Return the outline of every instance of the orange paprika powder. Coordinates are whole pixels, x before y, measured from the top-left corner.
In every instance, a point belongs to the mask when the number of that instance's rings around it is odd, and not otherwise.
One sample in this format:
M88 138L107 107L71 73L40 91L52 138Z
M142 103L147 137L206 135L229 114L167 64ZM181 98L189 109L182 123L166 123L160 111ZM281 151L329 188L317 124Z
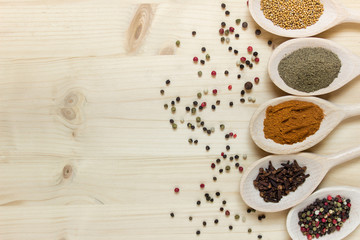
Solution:
M304 141L309 136L314 134L319 128L324 116L323 110L317 105L306 101L290 100L292 101L287 101L274 106L269 106L266 111L266 117L264 121L264 130L265 138L270 139L280 144L292 144Z

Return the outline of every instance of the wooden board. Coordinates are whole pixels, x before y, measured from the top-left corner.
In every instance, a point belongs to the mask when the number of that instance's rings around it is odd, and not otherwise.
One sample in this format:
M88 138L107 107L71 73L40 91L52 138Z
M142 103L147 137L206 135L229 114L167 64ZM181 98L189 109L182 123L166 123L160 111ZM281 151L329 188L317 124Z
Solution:
M226 2L232 14L226 18L219 1L89 0L53 1L33 0L0 0L0 239L55 239L59 240L78 239L243 239L256 239L259 233L267 240L289 239L285 226L286 212L266 215L266 219L257 221L258 213L247 214L238 190L241 174L236 170L221 175L209 167L229 143L231 149L228 154L247 154L247 160L239 160L244 168L266 154L254 145L248 134L248 121L257 106L267 100L284 94L272 84L266 73L266 63L273 49L266 44L270 38L276 45L285 40L264 32L257 38L254 33L256 25L250 17L244 0ZM308 151L329 154L359 144L360 126L358 116L346 121L321 143ZM221 98L221 104L214 113L208 109L200 114L209 127L216 127L216 132L209 137L199 129L192 131L187 129L186 122L193 117L185 113L184 107L196 99L197 91L220 89L217 97L208 94L205 98L210 104ZM347 47L360 56L360 37L359 24L343 24L320 35ZM320 186L347 185L360 187L359 163L358 159L333 169ZM240 34L240 40L232 39L230 45L240 51L238 56L228 52L227 45L220 43L218 32L221 21L233 22L239 17L250 24L247 30L236 29ZM360 103L360 83L358 78L346 86L324 98L340 104ZM259 53L261 60L253 69L244 71L240 80L235 77L239 71L234 62L242 55L246 55L247 45L252 45ZM260 82L247 96L256 97L256 103L239 104L240 92L244 83L260 76ZM203 66L192 64L193 55L203 56L200 50L204 45L212 59ZM181 100L176 115L162 106L176 97L180 96ZM226 141L218 126L222 123L226 124L226 131L235 131L239 137ZM204 202L204 192L222 191L213 204ZM226 209L231 210L231 217L226 217L218 210L223 199L227 200ZM360 1L341 0L346 7L360 10ZM174 118L179 125L175 132L169 124L169 118ZM235 212L246 217L246 222L233 220ZM186 142L189 137L200 140L196 147ZM359 239L360 232L358 228L347 240ZM175 186L181 187L179 195L172 192ZM213 69L219 74L214 80L210 75ZM197 72L200 68L204 75L198 79ZM205 190L200 190L199 186L202 182L206 184ZM226 68L230 73L227 78L222 74ZM195 204L199 198L204 203L199 207ZM171 85L165 86L165 79L171 79ZM165 89L165 96L160 96L159 89ZM175 45L176 40L182 41L179 49ZM214 218L220 219L217 227L213 223ZM228 101L234 101L234 107L228 107ZM212 176L218 176L218 182L212 182ZM175 218L170 219L169 212L175 212ZM207 227L202 227L202 220L208 221ZM199 237L194 234L199 228L202 233ZM205 151L206 144L211 146L210 152ZM226 89L230 83L233 87L232 92ZM197 31L196 38L190 34L193 30ZM187 219L190 215L195 219L191 222ZM235 228L229 232L228 224ZM185 124L178 123L184 117ZM247 233L249 226L254 231Z

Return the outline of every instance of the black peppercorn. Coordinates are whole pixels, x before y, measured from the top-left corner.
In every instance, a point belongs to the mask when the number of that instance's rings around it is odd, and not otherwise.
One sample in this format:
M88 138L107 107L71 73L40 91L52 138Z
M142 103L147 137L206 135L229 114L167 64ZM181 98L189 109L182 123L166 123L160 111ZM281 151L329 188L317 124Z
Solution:
M225 21L224 23L223 21L221 24L222 27L225 27L226 25Z
M215 107L217 106L213 105L210 107L214 110L217 108Z
M247 210L247 213L251 213L251 209L249 207Z
M160 90L160 94L163 95L164 95L164 90Z
M225 155L224 153L223 158L226 159L227 157L226 153Z
M232 160L233 162L233 157L232 156L229 158L231 162Z
M233 228L234 227L230 225L229 228L229 230L232 230Z
M258 52L254 51L256 52L253 52L253 56L256 56L254 57L258 56Z
M270 39L268 42L269 47L271 44L272 46L272 41Z
M205 52L206 50L205 46L204 48L203 46L201 49L202 52Z
M219 220L218 222L218 219L215 219L214 222L216 224L218 224Z
M238 54L238 50L234 50L234 54Z
M223 207L220 207L220 208L221 213L224 209Z
M229 51L232 51L232 47L230 45L228 48Z
M229 138L229 134L226 134L225 137L227 140Z
M198 144L198 140L194 140L194 144Z
M179 102L180 101L180 97L176 97L176 102Z
M247 22L243 22L242 25L243 28L247 28L248 27L248 23Z
M217 181L217 177L213 177L213 181Z
M206 150L209 151L210 149L210 147L208 146L206 146Z
M255 33L256 35L260 35L261 34L261 30L260 29L256 29Z
M230 146L228 144L226 147L227 152L228 151L230 150Z
M202 126L204 126L204 121L201 121L200 124Z
M239 75L238 73L237 78L240 79L241 77L240 73Z
M171 119L168 121L172 124L175 122L173 121L175 120Z
M175 101L171 101L171 105L175 105Z
M245 101L244 97L243 99L242 97L240 100L241 103L244 103Z
M239 34L235 34L235 38L239 38L240 35Z
M239 159L239 156L237 155L233 156L236 158L234 159Z
M216 196L220 196L220 192L216 192Z
M225 15L228 15L226 16L230 15L230 11L226 10L228 11L225 11Z
M235 166L237 169L239 167L239 163L236 163Z
M220 100L217 100L216 103L216 105L220 105Z
M168 80L170 79L166 80L165 84L166 82L166 85L168 85L170 84L170 80Z
M224 199L222 203L224 205L226 205L226 201Z
M245 94L245 90L241 90L240 94L243 95Z
M198 102L197 101L193 101L193 106L195 106L195 108L198 104Z
M224 10L226 8L226 4L224 3L222 3L221 6Z
M189 216L189 221L192 221L193 220L192 216Z
M249 67L252 68L253 66L252 62L251 64L250 62Z
M223 173L223 169L219 169L219 173Z
M240 64L240 69L244 69L244 65L242 64Z
M248 65L250 64L250 61L248 60L247 59L245 63L247 64L245 65Z
M205 64L205 60L200 60L200 62L203 66Z
M170 213L170 216L173 217L175 216L174 213Z
M244 85L245 89L247 90L251 90L253 86L254 85L250 82L246 82Z
M198 229L196 232L197 235L200 235L200 231Z
M229 106L232 107L233 106L233 102L229 102Z
M211 135L209 134L211 134L211 130L209 129L207 130L207 134Z
M192 35L195 36L196 35L196 31L192 31Z
M203 221L203 226L205 227L207 225L206 221Z
M185 109L187 112L190 111L190 107L186 107Z
M200 205L201 203L201 201L197 201L197 205Z
M225 70L224 74L227 75L229 74L228 70Z
M258 235L258 239L262 239L262 235Z

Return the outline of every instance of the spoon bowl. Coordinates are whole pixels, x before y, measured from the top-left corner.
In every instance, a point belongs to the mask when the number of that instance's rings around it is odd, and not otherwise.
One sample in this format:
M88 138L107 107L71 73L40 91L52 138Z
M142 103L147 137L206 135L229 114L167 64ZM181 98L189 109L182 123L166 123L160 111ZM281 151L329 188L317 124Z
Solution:
M299 152L311 147L318 143L326 137L339 123L345 119L353 116L360 115L360 105L338 106L320 98L312 97L286 96L272 99L260 105L251 118L249 126L251 136L256 145L268 152L278 154L289 154ZM266 111L267 107L276 105L289 100L295 100L311 102L319 106L324 111L324 117L317 132L307 138L303 141L292 144L280 144L270 139L265 138L264 131L264 120L266 117Z
M302 96L320 95L328 93L334 91L338 89L352 80L357 76L360 75L360 57L353 54L349 51L343 47L329 40L318 38L304 38L300 39L293 39L285 42L277 47L272 54L269 61L268 66L268 72L273 83L282 90L290 94ZM307 93L295 89L287 85L280 76L278 71L278 67L281 60L288 55L297 50L303 48L314 48L319 47L324 48L331 51L336 54L339 58L341 62L341 68L338 76L328 87L320 89L316 91Z
M249 206L257 210L265 212L276 212L284 210L294 206L301 202L313 192L320 183L330 169L335 166L354 159L360 156L360 146L334 154L325 156L309 153L303 153L288 155L270 155L259 160L250 165L243 174L240 184L240 193L245 203ZM260 197L259 190L254 187L253 182L259 173L259 168L267 168L270 160L275 168L281 167L281 164L288 161L292 162L293 160L297 161L300 167L306 166L307 168L305 173L310 175L303 184L298 187L295 192L291 192L286 196L284 196L278 203L266 202Z
M249 0L249 9L252 16L257 23L260 26L267 31L280 36L295 38L313 36L322 32L336 25L346 22L353 22L360 23L360 14L358 14L349 9L347 9L338 3L332 0L320 0L324 7L323 13L319 19L316 23L303 29L287 30L273 24L273 22L265 17L262 11L260 6L261 0Z
M303 202L289 211L287 218L286 224L288 232L292 239L307 239L300 230L300 226L298 224L298 213L304 209L318 198L321 199L325 198L329 195L340 195L346 198L351 199L351 204L352 204L348 220L344 223L340 231L335 231L334 233L323 236L320 239L324 240L343 239L353 231L354 231L360 222L360 189L346 186L336 186L322 189L314 193L310 196Z

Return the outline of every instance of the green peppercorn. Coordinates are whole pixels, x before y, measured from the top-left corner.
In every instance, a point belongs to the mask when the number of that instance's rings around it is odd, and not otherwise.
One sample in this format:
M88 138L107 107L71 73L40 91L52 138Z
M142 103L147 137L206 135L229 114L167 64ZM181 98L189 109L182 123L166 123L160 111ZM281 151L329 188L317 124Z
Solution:
M180 45L180 41L178 39L176 42L176 46L179 47Z
M236 23L238 26L241 22L241 19L236 19Z
M251 233L252 231L252 229L250 228L248 228L248 233Z
M202 71L198 71L198 76L201 77L202 75Z
M192 108L191 111L192 114L195 114L196 112L196 108Z
M241 217L237 214L234 216L235 220L237 220Z
M201 98L202 96L201 92L198 92L197 95L198 98Z
M228 164L225 168L226 171L230 171L231 168Z
M225 125L223 124L220 125L220 130L224 131L223 130L225 129Z
M174 113L176 112L176 107L172 106L174 107L171 107L171 112Z
M164 109L168 109L168 104L164 104Z
M208 54L206 54L205 58L207 59L205 60L210 60L210 55Z
M201 118L200 117L196 117L196 122L201 122Z
M173 123L172 126L173 129L177 129L177 124L175 123Z
M220 41L221 39L221 42L223 42L225 41L225 37L221 37Z
M193 142L194 141L190 138L189 137L188 141L191 145Z

